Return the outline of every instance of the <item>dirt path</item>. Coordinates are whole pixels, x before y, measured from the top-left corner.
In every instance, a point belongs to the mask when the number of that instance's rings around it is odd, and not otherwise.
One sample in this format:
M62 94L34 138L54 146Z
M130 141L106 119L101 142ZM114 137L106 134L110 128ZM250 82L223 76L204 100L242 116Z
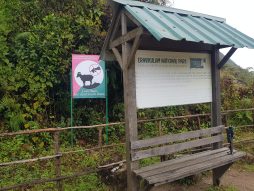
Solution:
M239 190L242 191L254 191L254 172L250 172L242 171L240 172L234 169L230 169L226 174L224 178L223 176L222 183L222 185L227 186L233 186ZM210 178L207 182L210 184L212 183Z
M240 171L238 171L234 169L231 169L227 171L227 172L223 177L221 186L232 186L238 190L241 191L254 191L254 172ZM211 176L207 176L209 177L204 177L196 184L191 186L173 185L175 186L170 185L166 185L151 189L153 190L151 191L204 191L208 189L212 184L212 180Z

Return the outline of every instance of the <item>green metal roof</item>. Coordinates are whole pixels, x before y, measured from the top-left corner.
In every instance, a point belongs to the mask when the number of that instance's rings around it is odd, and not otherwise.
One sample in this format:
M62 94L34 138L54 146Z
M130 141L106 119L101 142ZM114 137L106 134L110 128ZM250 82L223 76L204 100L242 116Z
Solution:
M254 39L253 39L227 24L225 19L213 16L177 9L145 3L137 1L129 0L113 0L113 2L121 4L128 12L132 15L159 41L164 38L173 40L178 41L184 40L192 42L199 42L216 45L223 45L237 48L241 48L245 47L250 48L254 48Z

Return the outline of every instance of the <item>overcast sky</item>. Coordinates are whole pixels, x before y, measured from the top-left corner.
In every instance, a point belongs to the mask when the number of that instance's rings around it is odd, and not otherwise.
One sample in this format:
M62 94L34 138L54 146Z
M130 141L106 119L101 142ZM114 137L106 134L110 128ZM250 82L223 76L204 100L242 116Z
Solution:
M174 4L173 7L176 8L203 13L224 18L225 18L227 23L237 29L253 38L254 38L254 0L243 0L239 1L235 0L174 0ZM231 58L239 65L244 68L250 67L254 67L254 49L249 49L243 48L245 49L238 49Z

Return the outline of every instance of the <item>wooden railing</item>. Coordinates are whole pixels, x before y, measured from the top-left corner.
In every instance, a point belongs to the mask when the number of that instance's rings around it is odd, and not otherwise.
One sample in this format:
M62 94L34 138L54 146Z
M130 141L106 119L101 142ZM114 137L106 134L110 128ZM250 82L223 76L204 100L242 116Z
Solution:
M55 168L55 178L40 179L36 179L31 181L2 188L0 188L0 191L11 190L24 187L29 185L30 186L51 182L56 182L56 186L59 191L63 191L63 180L76 178L91 173L97 172L105 168L109 168L115 165L125 162L125 160L103 166L96 168L87 168L86 170L68 175L62 175L61 170L61 156L81 152L95 150L100 150L104 148L110 148L121 145L123 145L126 143L121 143L106 145L103 144L103 128L122 125L125 123L123 122L117 122L115 123L105 124L85 126L79 126L59 128L51 128L30 130L26 130L14 132L8 132L0 134L0 138L13 137L20 135L29 135L41 133L52 133L54 140L54 155L46 156L35 158L13 161L8 162L0 163L0 168L2 167L28 163L53 159L55 160L54 166ZM98 129L98 146L91 148L87 148L76 150L61 152L60 147L60 133L72 129ZM138 123L155 122L157 125L160 135L162 135L162 126L161 122L165 120L176 120L196 118L198 126L198 128L201 128L201 117L210 117L210 112L205 114L198 114L181 116L171 117L164 117L153 119L138 120ZM224 117L225 126L229 125L228 124L228 115L232 113L241 112L252 112L253 123L254 121L254 108L245 109L229 110L222 112L222 114ZM237 126L237 128L248 127L254 127L254 123L247 125ZM254 139L247 139L236 142L236 143L253 141Z

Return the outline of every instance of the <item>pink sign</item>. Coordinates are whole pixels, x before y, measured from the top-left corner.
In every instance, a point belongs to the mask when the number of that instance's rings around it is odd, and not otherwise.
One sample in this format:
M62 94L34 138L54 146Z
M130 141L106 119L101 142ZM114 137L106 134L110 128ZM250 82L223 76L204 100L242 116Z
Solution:
M104 78L105 64L104 62L99 60L99 55L81 55L73 54L72 57L72 84L73 92L72 96L75 98L104 98L105 96L105 82Z

